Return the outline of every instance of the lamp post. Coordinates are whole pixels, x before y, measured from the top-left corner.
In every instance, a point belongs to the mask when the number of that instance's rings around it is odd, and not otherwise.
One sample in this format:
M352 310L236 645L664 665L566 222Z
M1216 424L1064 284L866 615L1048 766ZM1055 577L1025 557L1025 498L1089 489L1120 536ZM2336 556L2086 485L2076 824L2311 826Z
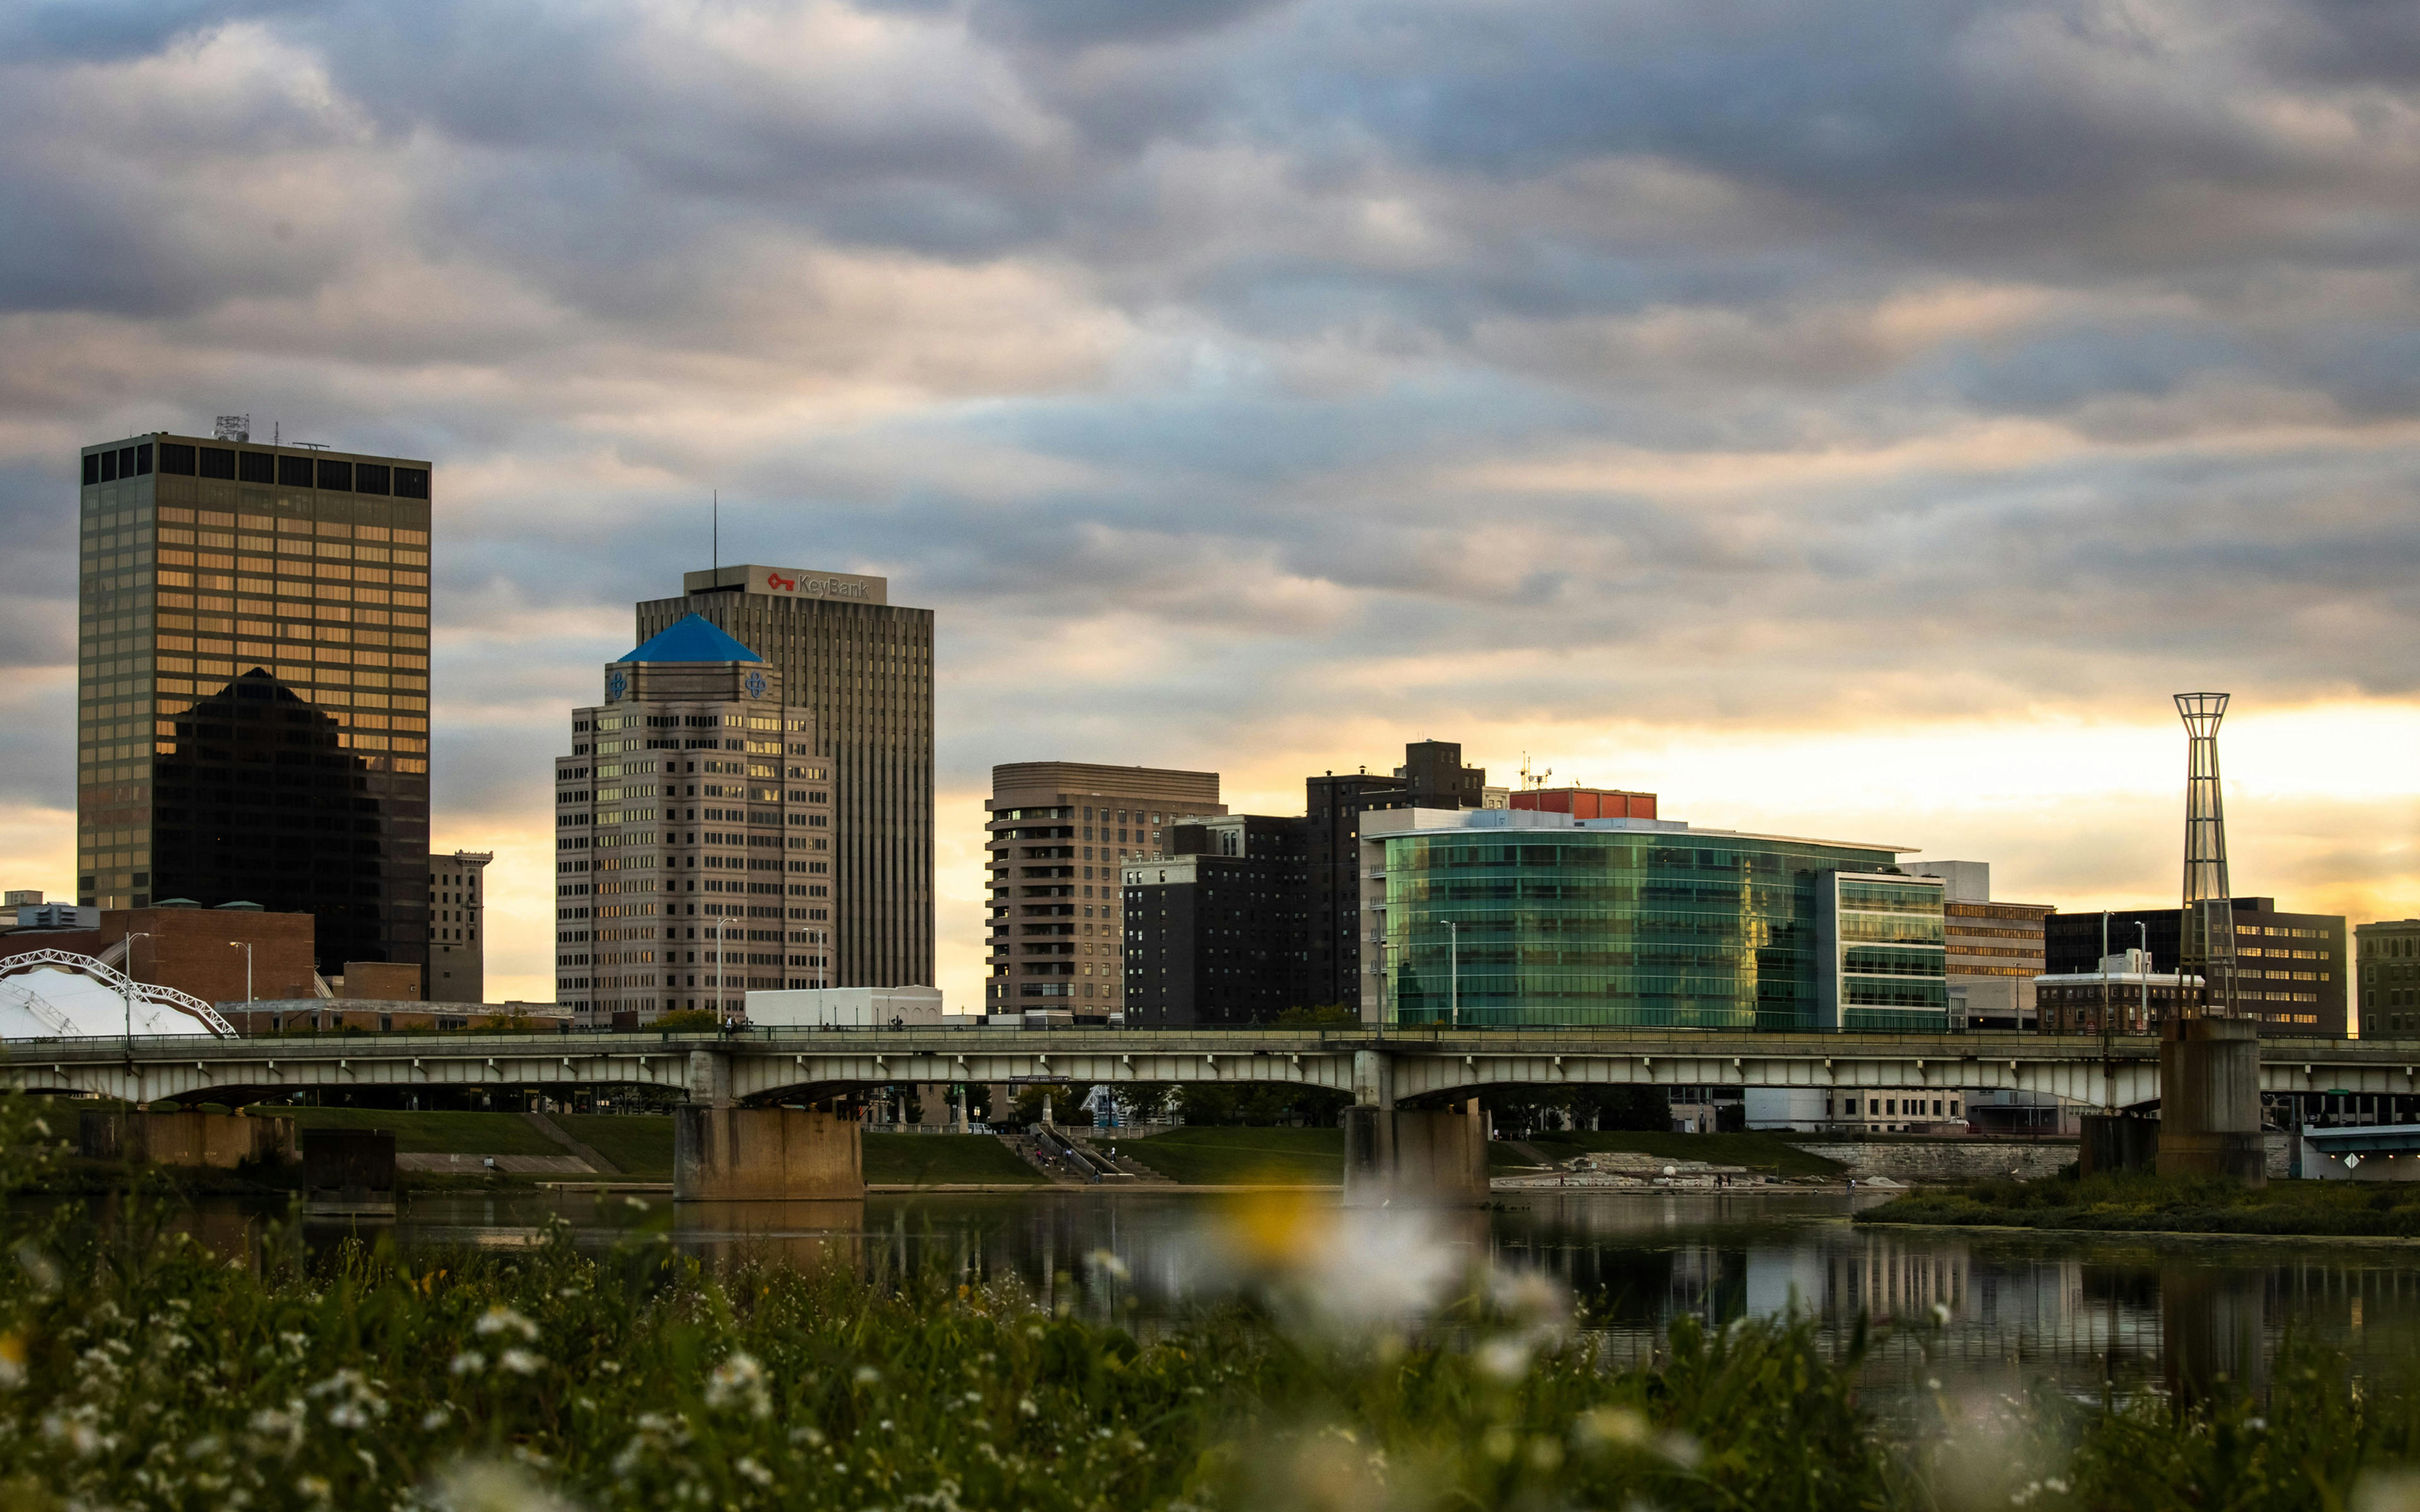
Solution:
M2148 946L2148 923L2138 919L2138 930L2142 965L2139 980L2139 1025L2137 1032L2149 1033L2149 979L2151 969L2151 960Z
M229 948L240 948L244 950L246 958L246 1000L248 1012L251 1005L255 1000L253 969L254 949L252 942L228 941Z
M1450 1025L1458 1030L1458 921L1449 919L1444 921L1449 933L1450 958Z
M139 982L140 979L133 973L134 960L131 942L134 937L152 938L156 956L156 935L149 932L129 932L125 938L127 945L127 976L130 982ZM125 1035L128 1057L132 1060L132 992L121 994L125 1009Z

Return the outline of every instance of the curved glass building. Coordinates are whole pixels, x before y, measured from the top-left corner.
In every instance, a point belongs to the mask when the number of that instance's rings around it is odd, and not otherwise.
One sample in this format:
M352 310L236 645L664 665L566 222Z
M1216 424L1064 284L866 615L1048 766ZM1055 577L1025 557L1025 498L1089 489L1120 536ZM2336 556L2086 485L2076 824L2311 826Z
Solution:
M1949 1028L1942 882L1897 872L1899 847L1695 829L1671 820L1589 820L1532 811L1407 810L1365 816L1361 852L1364 917L1380 920L1370 942L1377 958L1364 977L1364 1019L1393 1025L1937 1031Z

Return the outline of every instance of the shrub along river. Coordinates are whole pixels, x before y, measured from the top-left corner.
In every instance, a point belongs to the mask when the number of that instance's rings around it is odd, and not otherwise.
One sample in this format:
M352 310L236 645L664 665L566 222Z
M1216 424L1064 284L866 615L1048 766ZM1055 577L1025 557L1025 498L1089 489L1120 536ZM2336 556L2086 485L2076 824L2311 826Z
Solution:
M1972 1400L2047 1380L2080 1396L2222 1376L2260 1381L2288 1338L2345 1354L2359 1373L2401 1376L2420 1339L2420 1244L2079 1235L1850 1226L1849 1213L1882 1197L1834 1194L1523 1193L1486 1211L1342 1213L1328 1195L1103 1195L1061 1189L1032 1195L875 1196L861 1202L656 1206L644 1216L622 1195L529 1193L414 1195L393 1224L307 1223L313 1243L388 1234L409 1251L529 1244L549 1222L568 1221L580 1243L602 1247L628 1238L632 1223L668 1224L671 1242L713 1259L762 1253L803 1266L838 1262L877 1281L933 1265L983 1281L1016 1280L1055 1309L1150 1329L1258 1285L1277 1266L1326 1309L1410 1320L1456 1296L1473 1274L1544 1278L1568 1288L1616 1358L1644 1360L1673 1319L1689 1314L1716 1324L1799 1308L1844 1341L1864 1315L1877 1335L1866 1379L1880 1399L1931 1390ZM249 1248L284 1208L204 1198L180 1221L222 1254Z

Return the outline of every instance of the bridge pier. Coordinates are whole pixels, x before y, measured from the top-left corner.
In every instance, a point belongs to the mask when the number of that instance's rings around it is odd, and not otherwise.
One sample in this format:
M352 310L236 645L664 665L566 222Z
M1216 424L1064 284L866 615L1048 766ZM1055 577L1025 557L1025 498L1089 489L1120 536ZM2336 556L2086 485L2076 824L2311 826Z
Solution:
M861 1128L855 1119L834 1113L691 1103L674 1109L675 1202L862 1198Z
M1382 1052L1363 1050L1355 1054L1353 1081L1357 1103L1344 1111L1343 1203L1349 1207L1474 1205L1488 1199L1487 1119L1475 1098L1447 1111L1397 1109L1394 1104L1392 1057Z
M2259 1047L2257 1024L2247 1019L2172 1019L2162 1038L2160 1065L2161 1112L2155 1169L2160 1176L2224 1176L2255 1187L2265 1185L2265 1154L2259 1099Z

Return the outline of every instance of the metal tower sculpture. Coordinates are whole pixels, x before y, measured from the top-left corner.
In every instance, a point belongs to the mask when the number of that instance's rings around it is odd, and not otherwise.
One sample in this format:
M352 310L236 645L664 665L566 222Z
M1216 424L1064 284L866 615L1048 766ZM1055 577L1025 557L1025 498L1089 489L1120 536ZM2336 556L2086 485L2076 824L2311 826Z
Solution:
M2236 975L2237 953L2226 847L2217 733L2230 698L2226 693L2198 692L2173 696L2189 735L2187 803L2179 971L2202 977L2201 1016L2233 1017L2237 1010Z

